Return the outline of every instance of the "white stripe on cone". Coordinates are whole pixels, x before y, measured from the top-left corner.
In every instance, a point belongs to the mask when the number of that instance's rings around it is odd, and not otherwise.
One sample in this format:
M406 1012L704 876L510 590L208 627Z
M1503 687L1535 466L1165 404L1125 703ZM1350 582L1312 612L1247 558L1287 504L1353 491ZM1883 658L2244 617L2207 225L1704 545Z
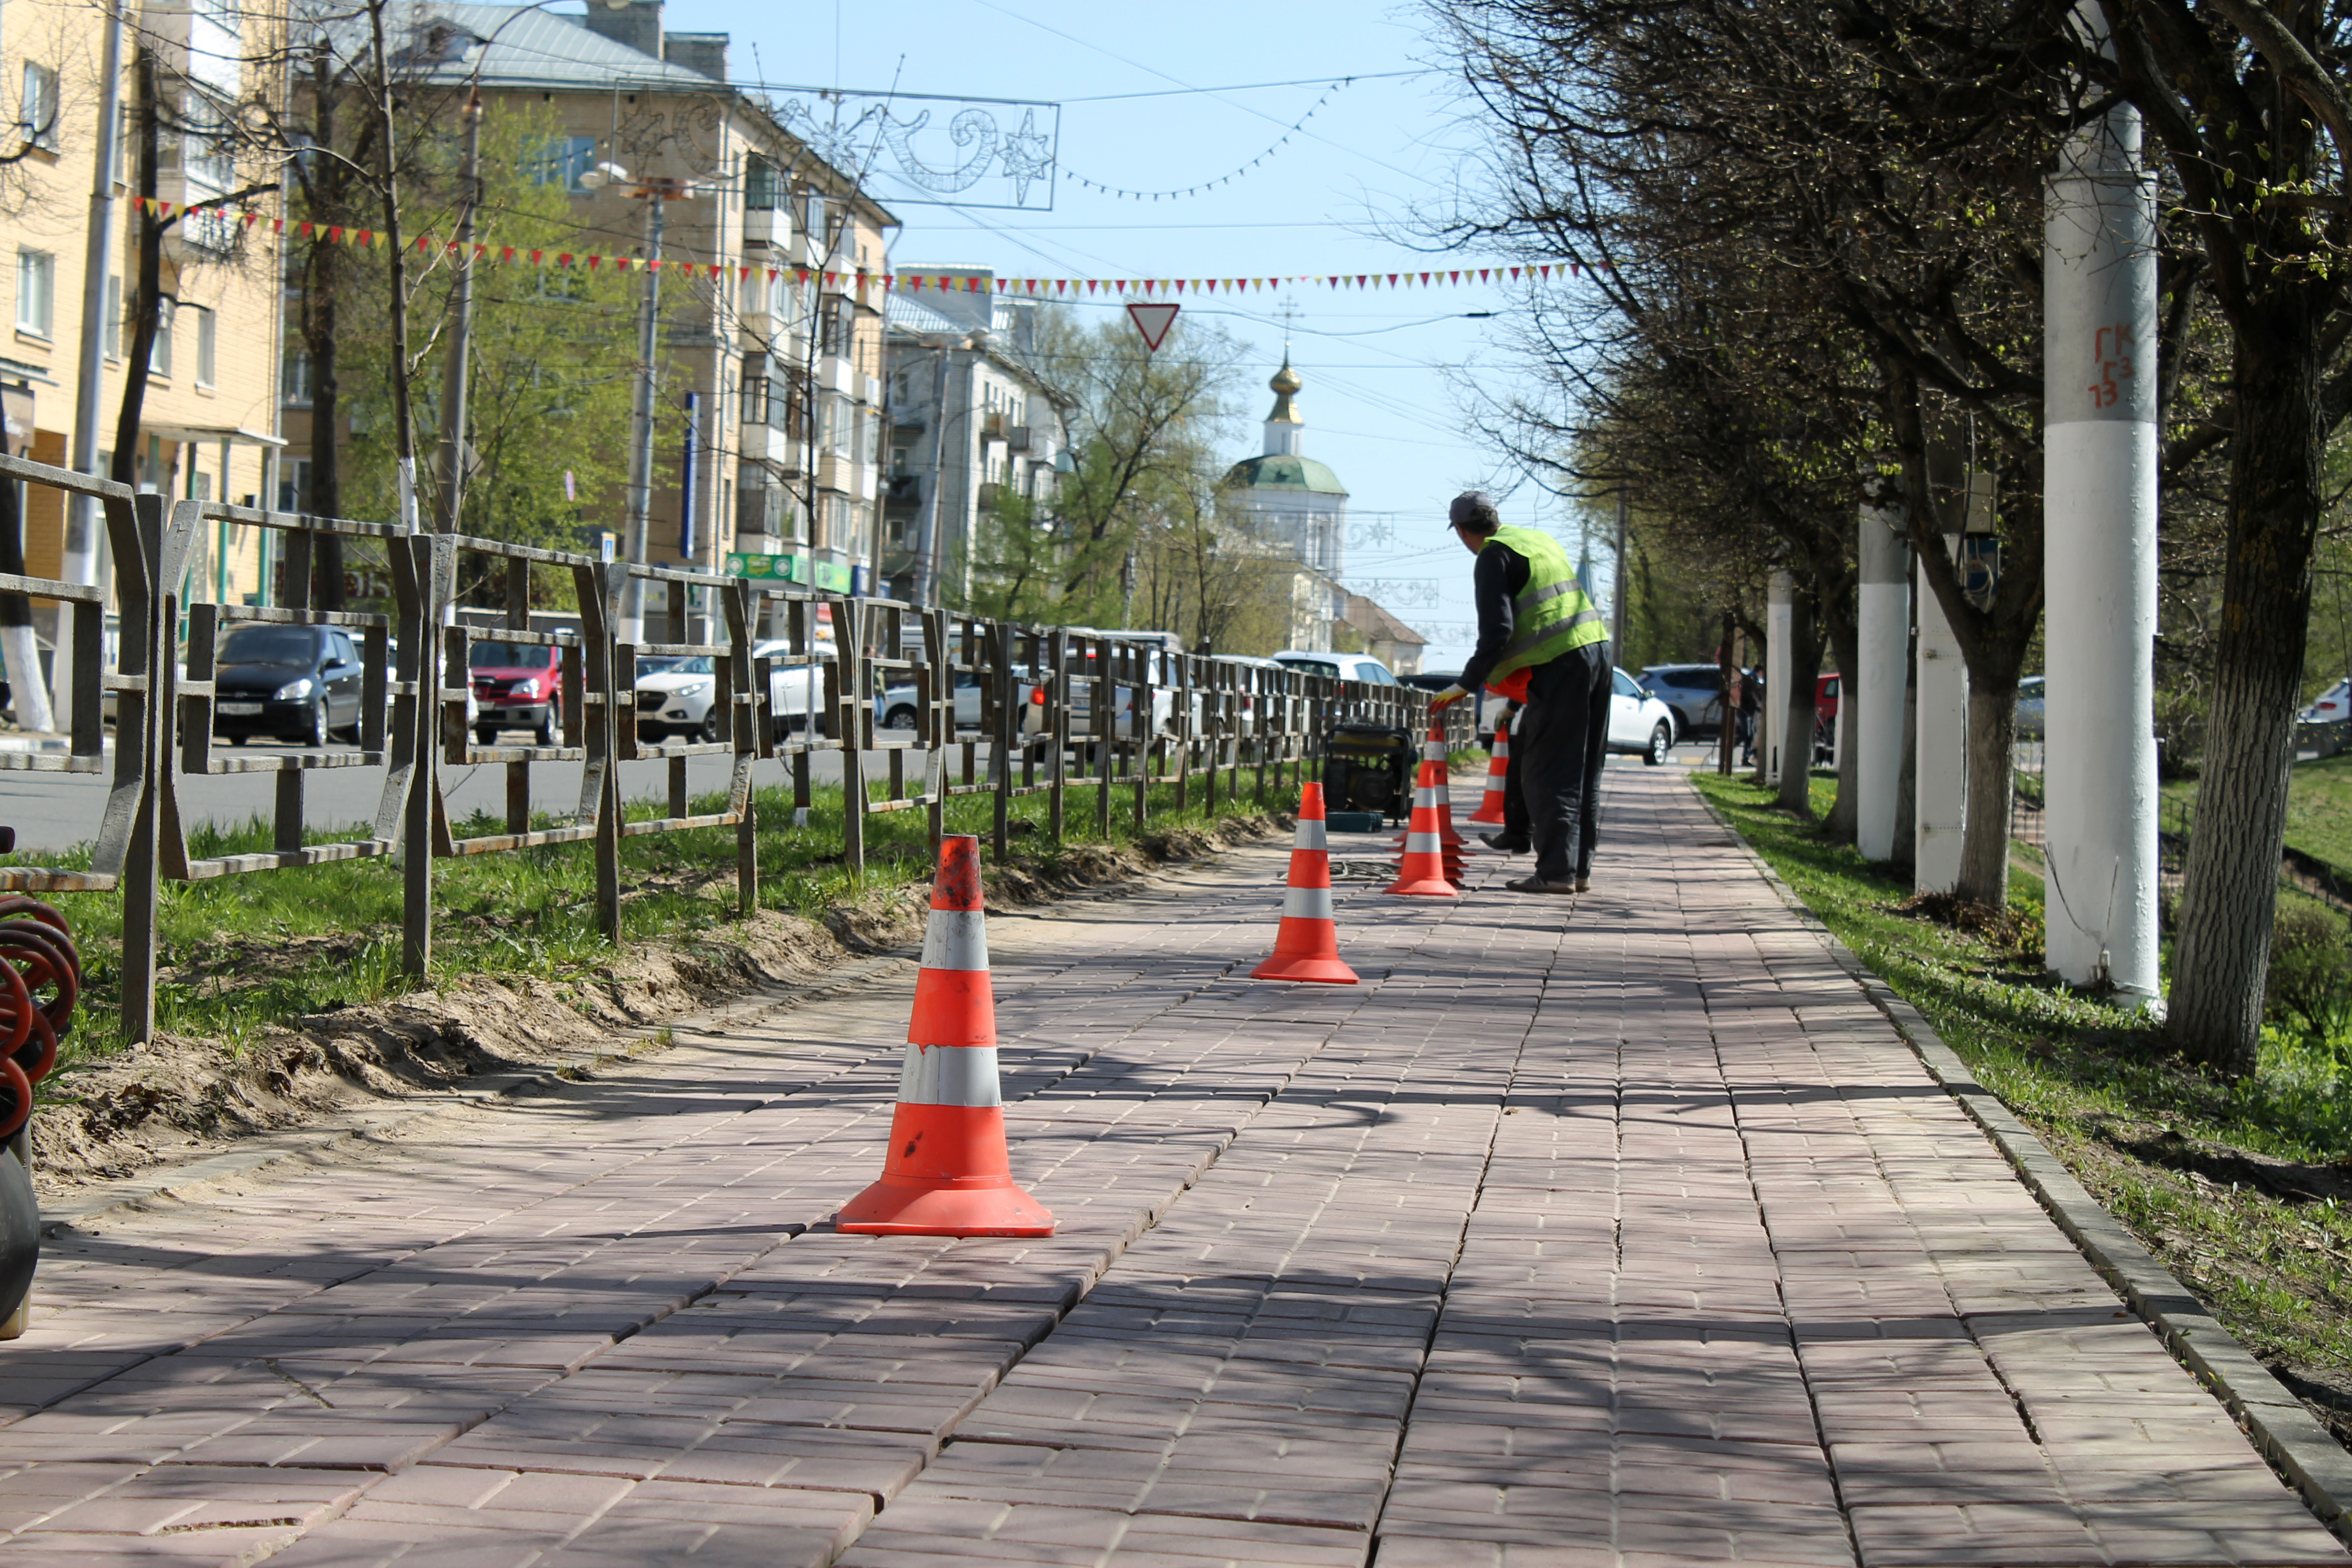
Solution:
M1282 914L1284 919L1310 919L1328 921L1335 919L1331 890L1327 888L1286 888Z
M910 1045L906 1047L898 1100L900 1103L966 1107L990 1107L1002 1105L996 1047L924 1047Z
M1300 819L1297 823L1294 849L1328 850L1328 841L1325 820L1321 819Z
M984 911L934 910L930 911L919 965L925 969L985 971L990 967L984 931Z
M1409 832L1405 847L1407 854L1421 853L1439 854L1444 850L1441 839L1437 834L1427 832Z

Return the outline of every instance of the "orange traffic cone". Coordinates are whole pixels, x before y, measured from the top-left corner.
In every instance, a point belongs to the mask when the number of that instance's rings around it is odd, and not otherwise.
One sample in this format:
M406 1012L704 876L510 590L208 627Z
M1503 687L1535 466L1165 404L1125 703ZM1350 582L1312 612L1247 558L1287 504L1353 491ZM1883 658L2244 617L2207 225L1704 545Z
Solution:
M1449 855L1457 859L1465 853L1473 852L1454 825L1448 784L1449 767L1446 743L1442 730L1433 724L1422 748L1422 759L1416 770L1415 802L1419 801L1423 789L1430 790L1438 812L1439 836ZM1410 823L1407 835L1391 841L1402 846L1410 837Z
M1495 732L1489 768L1479 809L1468 819L1475 825L1502 825L1506 823L1506 805L1507 797L1507 765L1509 752L1509 736L1507 729L1498 726Z
M1252 972L1252 978L1358 984L1360 977L1339 957L1330 882L1325 813L1321 784L1302 783L1300 809L1282 915L1273 954Z
M997 1070L995 1019L986 946L976 837L943 837L884 1175L839 1210L835 1228L845 1234L1041 1237L1053 1235L1055 1217L1012 1180Z
M1417 785L1397 880L1384 890L1390 894L1434 897L1459 897L1459 892L1448 875L1460 873L1460 860L1443 842L1439 830L1440 810L1435 787L1425 783ZM1432 764L1423 763L1423 779L1427 779ZM1441 771L1444 764L1441 762L1433 765Z

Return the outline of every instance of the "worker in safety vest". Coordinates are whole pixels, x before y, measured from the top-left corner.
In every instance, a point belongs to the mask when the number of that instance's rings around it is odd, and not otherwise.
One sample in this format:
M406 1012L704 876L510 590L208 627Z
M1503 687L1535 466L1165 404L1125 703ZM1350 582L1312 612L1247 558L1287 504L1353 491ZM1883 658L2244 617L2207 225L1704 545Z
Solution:
M1437 709L1525 668L1528 673L1527 704L1512 744L1528 811L1528 831L1537 863L1530 877L1506 884L1517 892L1564 895L1588 890L1597 832L1597 797L1605 746L1613 675L1602 617L1576 579L1572 563L1559 543L1541 531L1503 525L1491 497L1474 491L1455 497L1448 520L1459 541L1477 557L1473 584L1480 626L1479 641L1459 680L1432 701Z

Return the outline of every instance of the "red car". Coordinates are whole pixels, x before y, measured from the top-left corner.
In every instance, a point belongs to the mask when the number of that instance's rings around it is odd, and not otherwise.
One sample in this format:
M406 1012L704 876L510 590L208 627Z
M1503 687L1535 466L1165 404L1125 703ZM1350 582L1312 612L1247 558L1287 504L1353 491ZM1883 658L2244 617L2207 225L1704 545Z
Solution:
M476 703L475 731L478 744L492 745L502 729L525 728L532 731L535 744L552 746L562 742L562 674L556 647L483 639L471 643L469 673Z

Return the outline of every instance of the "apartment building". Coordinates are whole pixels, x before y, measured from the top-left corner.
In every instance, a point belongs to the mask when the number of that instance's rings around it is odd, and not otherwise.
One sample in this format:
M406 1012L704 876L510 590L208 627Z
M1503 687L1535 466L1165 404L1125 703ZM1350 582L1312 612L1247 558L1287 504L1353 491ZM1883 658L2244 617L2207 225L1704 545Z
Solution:
M101 100L102 12L89 5L19 0L0 9L0 148L15 160L0 170L0 318L13 329L0 350L0 381L30 391L33 431L21 454L58 466L70 466ZM257 502L271 492L279 437L278 245L269 225L204 214L166 229L160 258L166 307L148 379L135 455L136 482L148 492ZM270 92L278 24L225 0L153 0L128 11L121 98L126 125L133 121L139 48L152 50L166 127L158 155L158 196L176 206L224 197L271 180L268 167L241 154L228 130L234 107ZM113 256L99 290L101 345L98 447L101 469L111 464L124 384L126 279L135 279L140 218L134 205L133 137L125 133L114 173ZM271 565L265 531L224 526L200 566L201 588L234 603L256 597ZM58 494L34 488L26 499L27 570L40 576L58 573L66 518ZM274 194L259 194L242 205L266 217L278 214ZM45 647L54 628L53 605L36 611Z
M1074 404L1036 374L1025 356L1040 302L996 297L993 274L984 268L922 267L926 288L893 291L886 310L890 427L880 576L895 597L910 598L928 582L937 601L952 606L971 604L975 573L985 569L985 527L1018 497L1034 526L1046 525L1062 476L1071 468L1069 422Z
M758 95L730 84L727 35L667 31L661 0L598 0L579 16L520 6L416 2L392 12L397 47L415 80L446 89L478 79L487 110L526 107L555 121L544 163L569 191L583 252L637 258L649 250L652 203L662 202L661 271L631 281L657 290L660 326L656 409L664 475L651 500L647 559L848 593L871 592L876 579L884 370L883 309L892 216L782 126ZM628 496L619 488L577 498L590 525L621 533ZM693 395L696 460L688 487L681 457L689 394ZM614 368L637 372L635 331L612 345Z

